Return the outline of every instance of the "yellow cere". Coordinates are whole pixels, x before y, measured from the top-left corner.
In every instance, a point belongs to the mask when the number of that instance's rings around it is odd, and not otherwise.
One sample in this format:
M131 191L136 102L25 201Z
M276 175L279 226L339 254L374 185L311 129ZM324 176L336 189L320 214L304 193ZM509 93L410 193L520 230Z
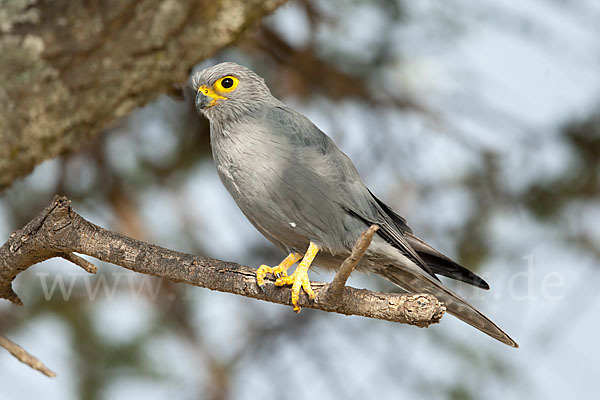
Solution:
M222 99L226 100L227 98L216 93L212 88L209 88L205 85L203 85L199 87L198 92L202 92L205 95L213 99L210 101L209 106L211 106L215 105L218 99Z

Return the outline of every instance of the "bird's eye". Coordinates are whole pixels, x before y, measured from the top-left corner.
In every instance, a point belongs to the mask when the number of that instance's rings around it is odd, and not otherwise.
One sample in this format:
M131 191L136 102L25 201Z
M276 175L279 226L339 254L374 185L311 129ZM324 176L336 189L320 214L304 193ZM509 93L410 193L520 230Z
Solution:
M233 76L225 76L217 81L215 84L215 88L220 91L223 92L230 92L234 90L237 86L239 82L238 78L237 78Z
M232 87L234 83L232 78L226 78L222 80L221 84L224 88L228 89Z

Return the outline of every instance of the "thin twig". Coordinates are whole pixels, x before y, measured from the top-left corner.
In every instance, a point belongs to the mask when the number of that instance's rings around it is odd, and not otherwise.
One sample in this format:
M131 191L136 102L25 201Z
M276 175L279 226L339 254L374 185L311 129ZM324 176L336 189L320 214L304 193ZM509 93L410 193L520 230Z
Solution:
M37 370L49 377L54 377L57 375L45 366L41 361L34 356L29 353L23 348L4 336L0 334L0 347L3 347L7 350L16 358L20 361L24 363L32 368Z
M87 260L83 258L72 253L66 253L61 255L61 257L75 264L83 269L87 272L89 273L96 274L97 272L97 268L94 264Z
M330 301L334 301L340 298L343 292L343 290L349 277L360 261L370 244L374 235L379 228L377 225L372 225L365 231L364 231L354 245L350 256L343 262L327 290L325 294Z

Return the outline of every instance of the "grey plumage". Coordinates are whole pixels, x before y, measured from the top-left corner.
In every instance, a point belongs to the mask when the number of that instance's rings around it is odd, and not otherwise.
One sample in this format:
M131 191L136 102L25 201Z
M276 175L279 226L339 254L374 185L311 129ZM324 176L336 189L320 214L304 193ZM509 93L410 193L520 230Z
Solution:
M380 229L358 268L381 275L407 291L431 293L445 303L449 312L469 324L510 346L517 347L516 343L503 331L466 301L448 289L437 279L436 274L444 275L485 289L489 287L484 280L439 252L414 235L404 219L375 197L364 184L353 164L334 142L303 115L288 107L272 96L263 79L250 70L234 63L223 63L199 72L193 76L193 86L198 92L196 103L198 110L209 119L213 155L220 179L250 222L269 240L286 252L304 253L312 240L321 249L314 263L320 267L336 269L349 254L353 244L362 232L371 224L378 224ZM214 92L222 97L209 106L211 99L199 87L214 89L215 82L226 76L236 77L239 81L234 90L226 93Z

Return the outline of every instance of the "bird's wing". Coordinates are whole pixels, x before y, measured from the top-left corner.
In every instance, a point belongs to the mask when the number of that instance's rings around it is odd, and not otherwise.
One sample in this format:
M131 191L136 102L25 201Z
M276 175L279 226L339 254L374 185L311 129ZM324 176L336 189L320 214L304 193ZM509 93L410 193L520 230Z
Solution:
M326 205L322 202L319 206L324 207L334 203L338 204L344 211L368 225L376 224L380 227L377 234L400 251L408 258L430 275L437 279L433 272L410 245L404 236L404 232L411 232L404 219L374 197L363 182L351 160L337 147L333 141L304 116L290 108L283 106L278 106L270 109L267 119L276 131L283 134L303 160L302 169L295 169L287 172L294 174L295 183L303 177L306 184L302 186L303 190L315 191L319 189L322 197L327 197L329 201Z
M434 273L448 277L470 284L479 288L487 290L490 288L486 281L474 273L438 251L418 237L408 232L405 236L407 241L410 245L428 265Z
M296 149L296 156L303 159L302 168L293 168L283 173L288 182L294 182L302 187L298 194L304 201L297 207L312 207L310 199L320 198L329 200L319 202L316 206L321 209L321 213L311 213L316 217L324 220L312 220L311 228L325 231L337 228L326 224L325 216L336 212L329 207L339 204L348 214L360 220L367 225L376 224L381 228L376 234L384 239L428 274L437 279L436 274L447 276L483 288L490 287L481 278L437 251L414 235L406 220L371 193L364 184L352 162L336 145L333 141L304 116L290 108L282 105L270 108L267 118L271 127L279 135L284 135L292 148ZM288 198L298 197L290 192ZM288 187L292 192L299 187Z
M406 220L401 216L396 213L388 206L376 197L369 191L374 200L389 217L393 222L395 226L402 234L404 240L417 254L426 264L432 273L441 275L461 281L483 289L489 289L489 285L480 277L471 271L457 263L434 248L421 239L414 235Z
M408 233L412 234L412 229L408 225L406 219L395 212L388 206L380 200L369 190L369 193L375 201L381 208L392 220L394 224L399 231L403 233Z

